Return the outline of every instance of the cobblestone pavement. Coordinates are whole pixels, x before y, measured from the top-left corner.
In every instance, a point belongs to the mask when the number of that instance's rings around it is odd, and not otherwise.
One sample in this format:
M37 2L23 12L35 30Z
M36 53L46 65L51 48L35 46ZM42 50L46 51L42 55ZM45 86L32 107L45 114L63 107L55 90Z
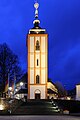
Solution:
M80 117L70 116L58 116L54 115L56 116L0 116L0 120L80 120Z

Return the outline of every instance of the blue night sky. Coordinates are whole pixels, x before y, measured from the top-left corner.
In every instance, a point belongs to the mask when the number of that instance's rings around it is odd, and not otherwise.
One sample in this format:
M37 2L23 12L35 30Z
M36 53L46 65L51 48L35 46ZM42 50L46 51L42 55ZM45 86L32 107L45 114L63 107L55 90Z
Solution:
M39 10L39 19L41 20L41 24L39 25L43 28L46 28L47 32L49 35L49 48L48 58L49 64L48 62L49 72L49 78L50 78L54 81L52 82L60 81L67 89L71 89L75 87L75 84L80 83L80 0L38 0L40 5ZM26 38L26 33L27 35L29 29L33 27L34 13L34 9L33 5L35 0L0 0L0 44L6 42L13 51L13 52L19 56L20 61L22 69L25 71L27 70L27 57Z

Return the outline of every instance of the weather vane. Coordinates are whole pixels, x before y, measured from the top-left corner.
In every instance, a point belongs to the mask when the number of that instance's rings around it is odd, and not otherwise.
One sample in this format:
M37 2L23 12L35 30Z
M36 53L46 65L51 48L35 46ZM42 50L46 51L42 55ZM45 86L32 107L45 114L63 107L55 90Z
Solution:
M38 11L39 5L37 1L38 0L36 0L34 5L35 9L35 18L38 18Z

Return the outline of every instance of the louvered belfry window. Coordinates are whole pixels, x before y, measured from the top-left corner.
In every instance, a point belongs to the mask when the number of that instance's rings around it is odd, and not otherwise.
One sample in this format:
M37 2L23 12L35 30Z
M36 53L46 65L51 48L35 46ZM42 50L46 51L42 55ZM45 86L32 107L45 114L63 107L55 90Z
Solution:
M36 50L40 50L40 45L38 39L36 42Z

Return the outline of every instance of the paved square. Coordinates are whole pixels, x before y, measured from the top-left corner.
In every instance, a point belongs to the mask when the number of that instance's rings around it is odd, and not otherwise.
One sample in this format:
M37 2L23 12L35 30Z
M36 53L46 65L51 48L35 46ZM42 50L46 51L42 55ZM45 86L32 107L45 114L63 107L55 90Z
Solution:
M70 116L57 116L53 115L55 116L0 116L0 120L80 120L80 117Z

